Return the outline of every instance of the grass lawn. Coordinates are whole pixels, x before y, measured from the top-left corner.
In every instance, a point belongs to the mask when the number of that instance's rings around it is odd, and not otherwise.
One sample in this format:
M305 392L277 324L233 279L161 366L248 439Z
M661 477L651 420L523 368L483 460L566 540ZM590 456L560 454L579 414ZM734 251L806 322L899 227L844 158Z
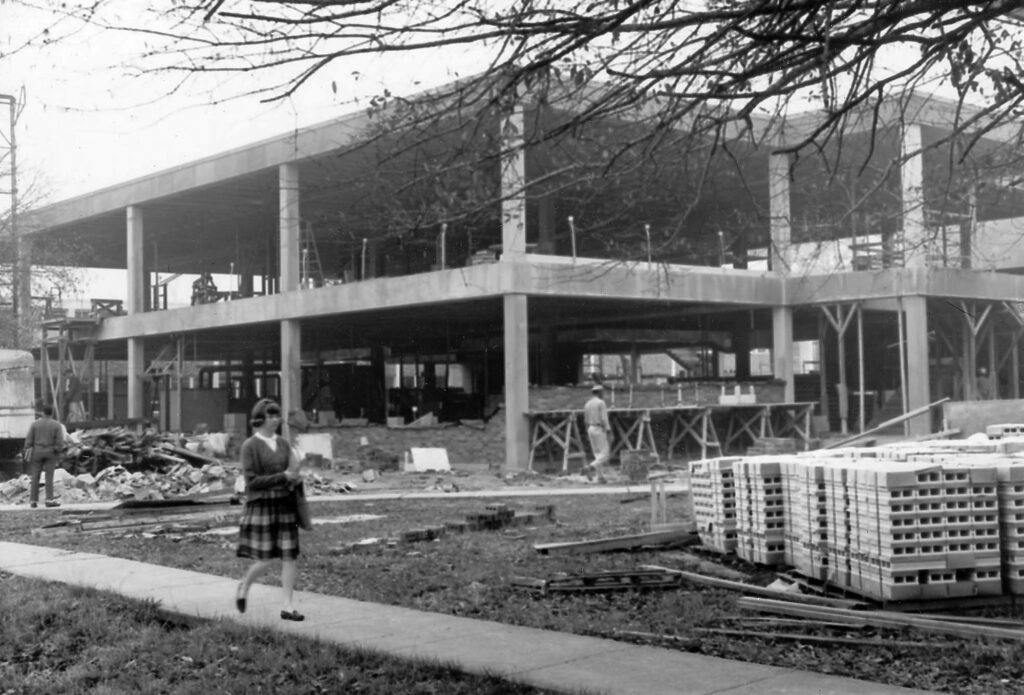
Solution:
M304 695L319 693L498 695L538 695L551 692L493 677L469 675L443 665L400 660L364 651L220 621L200 622L187 625L169 621L153 602L136 602L111 594L0 574L0 691L3 695L114 694L219 693L292 693Z
M699 560L682 550L539 555L533 544L588 539L645 531L650 509L645 501L622 502L631 496L589 495L506 499L508 506L527 510L541 504L554 504L557 522L501 531L479 531L448 535L436 541L378 545L350 553L349 544L370 537L394 537L408 530L464 518L494 501L453 495L437 500L360 501L358 496L338 502L313 502L313 513L321 518L362 516L348 523L324 524L302 538L299 589L443 613L619 639L626 632L679 636L676 647L711 655L836 674L891 684L958 693L999 695L1024 692L1024 648L1015 645L972 643L934 636L885 631L848 631L849 637L926 642L930 647L819 645L708 632L720 628L749 628L751 616L736 608L736 593L694 588L606 593L553 594L542 598L511 585L513 576L548 578L558 575L634 569L648 563L688 569ZM176 533L109 535L90 534L33 536L30 530L55 514L42 511L9 514L0 520L0 539L96 552L237 578L244 572L245 562L234 557L233 537ZM669 498L670 519L679 520L687 513L688 501L683 495ZM734 563L734 567L763 582L774 575L763 569Z

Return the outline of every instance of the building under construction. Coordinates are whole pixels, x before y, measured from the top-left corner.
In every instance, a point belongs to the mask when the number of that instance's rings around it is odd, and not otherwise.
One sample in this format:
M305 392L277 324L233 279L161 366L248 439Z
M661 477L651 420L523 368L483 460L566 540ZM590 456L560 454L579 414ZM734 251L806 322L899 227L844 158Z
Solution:
M89 420L147 418L167 430L243 423L254 400L268 394L308 421L380 442L447 447L452 461L485 461L514 470L535 466L538 454L567 468L586 452L576 415L596 379L605 384L620 434L616 449L653 449L660 457L741 450L760 436L791 436L807 445L816 432L858 432L892 416L921 411L905 425L913 436L939 427L926 406L940 400L1020 397L1020 337L1024 320L1024 204L1013 185L1020 169L1014 153L1016 129L961 133L963 107L919 96L881 104L810 154L790 149L810 137L818 120L813 112L706 133L657 127L648 120L579 119L590 93L501 104L471 99L433 111L415 100L357 113L48 206L23 221L33 263L46 264L73 247L81 267L127 269L126 293L94 299L92 312L46 320L41 354L43 396ZM191 285L189 305L168 303L168 287Z

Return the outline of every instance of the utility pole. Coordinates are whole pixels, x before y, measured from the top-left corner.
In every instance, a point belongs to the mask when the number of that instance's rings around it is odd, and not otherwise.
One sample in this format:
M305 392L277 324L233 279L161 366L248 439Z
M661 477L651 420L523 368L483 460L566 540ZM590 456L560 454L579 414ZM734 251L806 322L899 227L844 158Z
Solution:
M19 348L21 341L20 323L23 315L27 314L30 302L26 268L24 268L17 216L18 211L17 156L15 129L18 100L13 94L0 94L0 104L6 103L9 111L8 128L6 133L0 132L0 162L8 162L7 172L0 171L0 181L8 179L8 190L0 191L8 195L10 200L9 219L11 246L13 255L12 262L11 293L14 318L19 328L16 340Z

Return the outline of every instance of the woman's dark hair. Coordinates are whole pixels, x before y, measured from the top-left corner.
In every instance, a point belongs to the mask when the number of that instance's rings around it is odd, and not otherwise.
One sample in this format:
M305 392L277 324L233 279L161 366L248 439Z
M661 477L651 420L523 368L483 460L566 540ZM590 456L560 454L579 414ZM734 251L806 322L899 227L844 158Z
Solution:
M253 427L259 427L263 425L266 419L267 414L281 414L280 405L272 399L266 398L257 402L252 409L250 417L250 425Z

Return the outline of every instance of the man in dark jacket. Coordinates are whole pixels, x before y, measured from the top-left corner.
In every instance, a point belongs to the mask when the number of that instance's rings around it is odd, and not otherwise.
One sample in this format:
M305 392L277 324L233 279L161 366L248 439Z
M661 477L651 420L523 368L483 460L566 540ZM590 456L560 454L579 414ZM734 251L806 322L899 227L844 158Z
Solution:
M31 480L30 493L30 506L36 509L38 502L41 472L45 471L46 500L45 505L49 507L57 507L61 504L54 499L53 490L54 471L59 453L63 445L63 430L59 422L53 419L54 411L52 405L43 405L42 416L31 424L25 440L25 458L30 463L29 472Z

